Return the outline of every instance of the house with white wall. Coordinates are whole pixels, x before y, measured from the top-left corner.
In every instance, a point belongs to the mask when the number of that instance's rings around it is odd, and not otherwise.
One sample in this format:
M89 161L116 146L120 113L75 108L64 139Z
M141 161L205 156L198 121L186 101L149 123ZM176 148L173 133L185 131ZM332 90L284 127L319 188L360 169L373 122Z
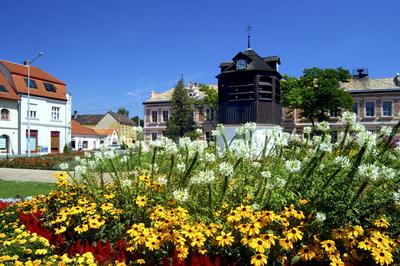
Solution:
M107 137L107 135L100 134L95 131L94 129L86 127L82 125L78 122L77 121L72 119L71 122L72 131L71 144L71 148L74 150L80 150L87 151L91 150L98 149L103 145L104 141Z
M18 115L19 101L20 99L8 82L2 73L0 71L0 156L5 155L14 155L18 154L18 144L19 134L18 125L19 119Z
M69 145L71 138L71 96L67 91L65 83L46 72L34 66L30 66L30 105L30 111L28 114L28 70L26 66L7 61L0 60L0 71L11 86L20 98L18 109L18 113L19 117L18 122L19 135L18 144L18 153L22 154L26 154L28 150L28 140L30 144L31 153L59 153L63 151L64 145ZM28 119L30 126L30 134L28 134Z

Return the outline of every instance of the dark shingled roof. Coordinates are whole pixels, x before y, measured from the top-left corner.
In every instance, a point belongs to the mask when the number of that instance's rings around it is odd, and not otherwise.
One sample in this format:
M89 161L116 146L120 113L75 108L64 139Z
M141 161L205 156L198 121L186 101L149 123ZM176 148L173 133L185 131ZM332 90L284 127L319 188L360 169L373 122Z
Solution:
M275 72L277 71L271 67L267 62L276 62L280 65L280 60L279 56L274 56L264 57L264 58L258 55L254 50L250 49L246 49L245 51L241 52L239 52L232 60L234 61L228 62L224 62L220 64L220 67L223 68L222 72L232 71L236 71L236 66L235 61L241 58L245 58L248 60L246 60L248 64L247 66L247 70L259 70Z
M112 112L110 111L111 112L107 112L111 115L120 123L126 125L132 126L136 126L136 123L133 121L127 116L117 113Z
M76 120L78 122L81 124L96 124L106 115L102 114L92 114L88 115L77 115Z

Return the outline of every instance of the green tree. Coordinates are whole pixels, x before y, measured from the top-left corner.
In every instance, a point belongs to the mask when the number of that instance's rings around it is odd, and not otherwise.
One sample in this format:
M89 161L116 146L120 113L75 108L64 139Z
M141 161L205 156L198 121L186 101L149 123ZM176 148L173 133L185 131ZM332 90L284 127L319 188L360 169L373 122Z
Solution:
M127 116L129 116L129 111L125 108L122 107L118 109L117 113L120 114Z
M199 90L203 92L206 95L201 99L195 100L195 105L197 110L202 110L202 111L207 107L213 110L214 111L214 115L217 116L218 114L218 105L219 107L218 100L218 91L211 87L204 84L200 84L199 86ZM211 120L211 117L207 117L207 113L199 112L204 116L211 122L214 127L215 127L215 122Z
M302 116L311 120L312 125L314 126L316 121L325 121L329 119L327 115L330 111L351 110L353 100L348 92L340 88L340 82L347 82L351 77L348 71L340 67L336 69L324 69L316 68L304 69L302 77L296 78L285 75L281 83L282 91L282 99L283 105L292 109L302 109Z
M193 119L193 113L192 102L188 95L186 90L184 86L184 82L181 78L176 85L174 91L172 95L172 108L171 115L167 123L166 136L174 140L178 140L179 137L188 136L192 136L196 128L195 123Z
M140 126L143 127L144 125L144 120L139 118L138 116L135 116L130 119L133 121L137 124L139 120L140 123Z

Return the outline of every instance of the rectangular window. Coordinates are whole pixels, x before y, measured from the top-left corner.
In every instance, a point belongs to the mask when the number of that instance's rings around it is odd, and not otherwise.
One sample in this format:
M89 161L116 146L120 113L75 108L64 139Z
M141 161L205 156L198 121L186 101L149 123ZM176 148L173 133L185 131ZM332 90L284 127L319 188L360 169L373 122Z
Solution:
M375 102L365 102L365 116L368 117L374 117L375 115Z
M0 136L0 150L6 150L7 148L7 138L4 136Z
M207 108L206 111L206 120L213 121L214 121L215 117L215 113L213 109Z
M4 85L0 85L0 92L4 92L8 93L8 91Z
M28 143L30 142L30 148L31 152L35 152L38 150L36 150L38 143L38 130L30 130L30 135L28 140L28 130L26 130L26 142L27 144L26 149L28 152ZM30 141L29 140L30 138Z
M9 120L9 110L7 109L1 109L1 120Z
M56 92L56 88L53 84L45 82L43 82L44 86L46 90L46 91L51 92Z
M167 110L163 110L163 114L162 112L163 116L163 121L166 122L168 121L169 117L169 111Z
M37 85L35 80L31 79L30 80L30 88L38 89ZM28 87L28 79L26 78L24 78L26 87Z
M88 149L88 141L83 141L82 144L82 148L84 149Z
M153 123L157 122L157 111L152 111L152 122L155 122Z
M151 133L151 139L152 141L156 141L157 139L157 133Z
M392 116L392 101L382 101L382 115L385 116Z
M352 112L356 114L357 116L358 114L358 102L354 102L352 106Z
M59 119L60 117L59 115L60 111L60 107L52 107L51 118L52 120L56 120L57 121L61 119Z
M28 111L27 113L27 117L34 118L36 118L36 111L32 110L30 110L30 117Z
M331 110L330 113L330 117L334 118L338 117L338 113L339 114L338 110Z
M76 140L72 140L71 143L71 148L75 149L76 142L74 141Z

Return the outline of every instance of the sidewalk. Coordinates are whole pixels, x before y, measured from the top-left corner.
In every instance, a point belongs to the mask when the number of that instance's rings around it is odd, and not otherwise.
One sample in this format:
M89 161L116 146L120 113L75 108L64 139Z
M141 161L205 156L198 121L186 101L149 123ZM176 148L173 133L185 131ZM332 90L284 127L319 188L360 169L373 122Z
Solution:
M0 168L0 180L11 181L29 181L42 182L55 183L56 180L52 174L58 171L48 170L38 170L26 169L4 168Z

